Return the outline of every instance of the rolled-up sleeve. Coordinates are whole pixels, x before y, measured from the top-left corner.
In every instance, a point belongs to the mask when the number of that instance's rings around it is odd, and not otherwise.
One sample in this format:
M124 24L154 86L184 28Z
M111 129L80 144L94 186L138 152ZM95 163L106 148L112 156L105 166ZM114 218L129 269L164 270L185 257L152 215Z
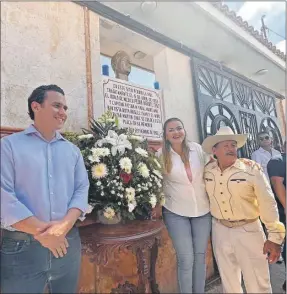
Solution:
M13 155L9 140L5 138L0 140L1 152L1 227L5 228L9 227L14 224L33 215L31 211L22 203L17 199L17 194L16 196L14 187L15 175L15 171L13 159Z
M276 200L275 201L274 195L271 189L271 187L264 173L260 169L254 173L255 177L254 188L258 201L260 213L260 217L262 221L265 225L267 229L268 233L268 239L273 242L277 244L282 244L285 236L285 228L283 224L279 221L279 217Z
M79 149L78 150L78 159L75 168L74 193L67 209L76 208L80 210L81 210L84 215L88 208L88 201L89 181L87 172L82 155Z

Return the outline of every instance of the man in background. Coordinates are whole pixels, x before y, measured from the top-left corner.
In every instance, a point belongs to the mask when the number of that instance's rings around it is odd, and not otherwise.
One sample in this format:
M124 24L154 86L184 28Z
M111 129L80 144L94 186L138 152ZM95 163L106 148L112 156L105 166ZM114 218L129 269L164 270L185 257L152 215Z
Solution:
M270 179L269 178L267 170L267 165L270 159L276 157L281 157L281 153L272 147L272 139L266 130L265 132L259 132L257 136L258 144L260 148L252 153L251 158L253 160L260 164L263 169L265 175L266 175L267 179Z
M286 227L286 140L284 144L282 158L274 158L269 161L267 168L271 183L274 194L275 194L279 213L280 220ZM286 236L282 254L286 269ZM286 292L286 280L283 285L283 288Z

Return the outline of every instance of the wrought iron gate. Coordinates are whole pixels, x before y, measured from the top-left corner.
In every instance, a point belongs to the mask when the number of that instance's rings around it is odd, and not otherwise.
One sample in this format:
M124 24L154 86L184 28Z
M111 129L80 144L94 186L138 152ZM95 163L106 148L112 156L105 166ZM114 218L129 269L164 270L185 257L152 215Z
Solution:
M200 122L200 132L202 140L208 136L215 134L220 127L224 125L231 127L235 133L248 133L248 140L246 145L241 152L241 156L248 157L258 148L256 136L259 131L267 131L273 138L274 145L282 146L282 140L278 124L275 102L276 98L273 93L267 91L250 82L245 81L206 61L196 58L191 59L197 103L198 118Z

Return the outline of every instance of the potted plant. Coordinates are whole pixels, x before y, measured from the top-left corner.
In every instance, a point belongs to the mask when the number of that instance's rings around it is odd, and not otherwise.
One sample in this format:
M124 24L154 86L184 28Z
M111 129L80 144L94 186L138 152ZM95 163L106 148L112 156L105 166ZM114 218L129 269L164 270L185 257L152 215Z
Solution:
M91 122L90 130L84 129L84 134L77 137L76 142L82 153L89 177L90 182L89 199L90 211L96 211L98 218L102 223L113 224L120 222L121 220L150 219L155 207L163 203L164 199L162 191L162 166L159 159L149 150L147 140L140 136L135 135L130 129L124 129L120 127L118 118L112 112L108 111L98 119Z

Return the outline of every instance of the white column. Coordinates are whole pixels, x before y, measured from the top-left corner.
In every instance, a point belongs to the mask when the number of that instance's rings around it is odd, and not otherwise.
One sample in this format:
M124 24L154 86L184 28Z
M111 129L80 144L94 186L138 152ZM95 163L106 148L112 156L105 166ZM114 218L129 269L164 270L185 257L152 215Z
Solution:
M198 124L196 112L196 106L192 82L192 77L190 63L190 58L178 52L168 48L167 47L154 57L154 68L156 79L160 85L160 89L163 89L165 113L166 119L173 117L179 117L183 122L188 135L188 139L195 142L199 142L199 137Z

